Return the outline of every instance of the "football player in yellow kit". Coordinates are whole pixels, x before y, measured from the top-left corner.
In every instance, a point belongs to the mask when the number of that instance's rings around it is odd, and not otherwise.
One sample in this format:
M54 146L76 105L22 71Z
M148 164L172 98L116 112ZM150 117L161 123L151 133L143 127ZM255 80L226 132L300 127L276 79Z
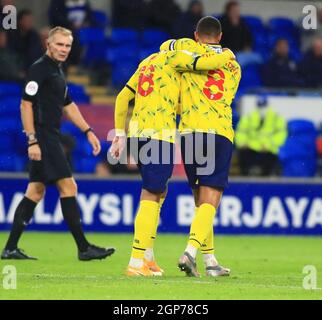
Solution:
M189 240L184 253L179 260L178 267L189 276L200 276L196 264L196 255L199 248L202 252L208 276L215 276L230 275L230 270L219 265L214 254L213 233L213 221L224 190L228 183L228 177L233 145L234 131L232 125L232 111L230 106L238 88L241 75L240 65L234 60L230 60L223 66L207 72L203 71L194 73L184 72L181 77L181 117L179 128L181 135L181 150L187 176L195 197L196 213L191 226ZM199 21L195 35L196 42L190 39L169 40L161 45L161 50L189 50L201 54L212 52L219 53L223 50L219 44L222 34L220 22L216 18L210 17L204 17ZM206 168L195 158L208 148L207 157L210 150L215 152L207 158L213 165L213 170L201 170Z
M219 54L214 52L196 55L192 53L181 51L164 51L153 54L142 61L137 70L117 97L115 109L115 126L116 134L110 151L113 157L118 158L125 146L125 123L130 101L135 98L135 104L132 117L129 124L128 134L131 151L139 167L143 182L140 205L135 219L134 236L131 258L126 273L130 276L141 276L162 275L163 271L153 259L144 259L146 248L152 248L158 224L160 209L160 199L165 192L168 180L172 176L174 147L176 128L176 113L179 98L181 71L203 71L220 68L234 57L232 51L228 50Z
M196 255L199 248L202 252L207 276L215 276L230 275L230 269L220 266L214 254L213 233L213 221L224 190L228 183L228 176L233 146L234 131L232 125L232 111L230 106L237 90L241 76L241 69L236 60L230 60L221 67L212 70L192 73L184 72L181 77L181 117L179 128L181 135L181 150L187 176L195 198L196 213L191 226L189 240L184 253L179 260L178 267L189 276L200 276L196 266ZM209 16L203 18L199 21L195 35L196 42L191 39L168 40L160 46L160 50L187 50L202 54L213 52L221 53L223 50L219 44L222 34L220 22L215 18ZM204 164L200 164L198 155L202 155L207 148L207 164L212 170L206 169Z

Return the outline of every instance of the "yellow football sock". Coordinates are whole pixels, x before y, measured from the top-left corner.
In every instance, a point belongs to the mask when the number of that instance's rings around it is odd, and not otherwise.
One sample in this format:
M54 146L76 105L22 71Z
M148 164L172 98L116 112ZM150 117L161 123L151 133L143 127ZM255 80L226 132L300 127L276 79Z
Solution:
M203 244L202 243L201 250L202 254L214 254L214 235L213 228L211 228L211 230Z
M154 242L157 234L157 230L158 228L160 215L161 209L165 200L165 198L160 198L158 209L158 212L156 217L155 224L152 235L150 241L149 248L153 248L154 246Z
M202 254L214 254L214 237L213 228L211 228L211 230L209 234L204 242L201 247L201 250ZM199 207L195 207L195 216L197 215Z
M188 244L194 247L199 249L205 241L213 227L213 220L216 212L216 208L210 204L204 203L199 207L198 212L195 216L192 223L190 231L190 235L189 239Z
M154 201L142 200L140 203L139 209L135 221L135 228L133 244L131 257L138 259L143 259L145 250L149 246L158 215L159 209L159 203Z

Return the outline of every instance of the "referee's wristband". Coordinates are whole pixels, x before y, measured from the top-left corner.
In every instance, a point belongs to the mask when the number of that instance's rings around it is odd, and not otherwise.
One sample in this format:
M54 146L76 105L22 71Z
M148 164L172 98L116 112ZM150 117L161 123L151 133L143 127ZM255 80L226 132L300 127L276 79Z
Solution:
M89 132L94 132L94 131L90 126L88 129L84 131L84 135L85 133L86 137Z
M28 148L34 145L38 145L40 144L36 141L37 142L33 142L29 144L28 143Z

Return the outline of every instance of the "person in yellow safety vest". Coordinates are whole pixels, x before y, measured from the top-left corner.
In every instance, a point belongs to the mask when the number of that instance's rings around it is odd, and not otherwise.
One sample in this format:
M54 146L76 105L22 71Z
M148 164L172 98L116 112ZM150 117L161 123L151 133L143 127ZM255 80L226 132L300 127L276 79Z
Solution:
M260 97L257 102L257 108L249 114L241 117L237 127L235 138L235 143L238 150L238 155L241 174L246 175L257 174L256 169L259 170L259 175L266 176L275 174L278 166L278 153L280 148L284 143L287 137L287 124L284 118L279 115L272 108L267 106L267 101L266 97Z

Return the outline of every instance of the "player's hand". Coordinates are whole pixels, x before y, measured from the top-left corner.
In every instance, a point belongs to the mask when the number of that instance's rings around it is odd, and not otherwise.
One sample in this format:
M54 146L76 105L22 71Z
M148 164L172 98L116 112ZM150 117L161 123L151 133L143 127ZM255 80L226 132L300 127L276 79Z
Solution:
M126 140L126 136L117 136L115 137L114 137L111 148L110 149L111 156L115 159L120 159L120 157L124 149Z
M231 59L234 60L236 60L236 57L234 53L228 48L223 48L222 50L224 51L222 52L229 51L231 55Z
M101 145L100 142L96 136L93 132L88 132L87 137L88 141L91 145L93 149L93 155L96 156L100 153L101 149Z
M28 148L28 156L30 160L39 161L41 160L41 150L38 144L34 144L36 145L33 145L29 147Z

